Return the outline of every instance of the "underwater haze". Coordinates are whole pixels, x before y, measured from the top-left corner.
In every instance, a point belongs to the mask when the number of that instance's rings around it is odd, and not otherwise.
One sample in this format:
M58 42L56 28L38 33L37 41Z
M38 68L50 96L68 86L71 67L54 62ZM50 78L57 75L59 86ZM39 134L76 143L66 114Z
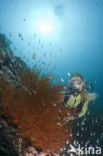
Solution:
M99 139L99 145L103 148L103 141L100 140L103 131L102 129L103 123L103 0L36 0L0 0L0 33L5 35L7 39L8 44L14 55L20 57L28 66L31 70L36 64L37 69L42 69L42 74L48 73L52 73L63 86L69 81L69 74L80 73L85 78L86 82L92 84L93 88L93 92L97 92L98 96L97 100L89 105L90 115L95 121L95 117L99 124L100 123L99 128L95 123L93 130L88 128L87 124L87 129L93 132L97 130L97 135L94 136L95 139L90 142L95 145L95 140ZM91 119L89 116L88 118L88 123ZM73 131L77 130L76 126ZM67 155L66 151L63 152ZM90 139L89 135L87 139Z

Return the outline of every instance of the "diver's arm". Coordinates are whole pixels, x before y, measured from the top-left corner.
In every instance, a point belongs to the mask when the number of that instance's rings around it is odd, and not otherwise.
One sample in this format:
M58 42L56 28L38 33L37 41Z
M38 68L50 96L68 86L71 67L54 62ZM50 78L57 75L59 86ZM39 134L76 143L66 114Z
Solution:
M78 119L84 115L85 115L86 112L88 107L88 102L90 101L85 101L83 105L82 109L75 117L71 116L69 119L69 121L73 120Z
M83 105L82 110L74 117L75 116L71 116L68 118L68 122L69 121L73 120L78 119L84 115L85 115L85 114L87 110L89 101L85 101Z
M78 118L79 118L85 115L86 112L88 107L88 102L90 101L85 101L83 105L82 109L75 118L75 119Z

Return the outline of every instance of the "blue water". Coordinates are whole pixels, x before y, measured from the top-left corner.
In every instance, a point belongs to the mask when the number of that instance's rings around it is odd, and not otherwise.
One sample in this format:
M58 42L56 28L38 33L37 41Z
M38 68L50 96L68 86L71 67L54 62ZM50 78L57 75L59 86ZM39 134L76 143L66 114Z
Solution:
M11 0L0 0L0 33L4 33L10 42L10 47L15 55L20 57L24 61L25 61L31 69L36 64L38 68L43 68L42 72L45 73L50 72L54 75L57 75L57 79L63 84L69 80L69 78L67 74L68 72L72 74L76 72L82 74L87 82L93 84L94 90L99 96L94 105L89 105L90 111L98 116L99 112L103 117L103 0L51 0L53 1L47 0ZM48 32L41 32L41 25L46 22L50 24L51 28ZM33 55L36 56L36 60L32 58ZM49 64L47 71L45 68ZM61 81L61 77L65 81L63 82Z

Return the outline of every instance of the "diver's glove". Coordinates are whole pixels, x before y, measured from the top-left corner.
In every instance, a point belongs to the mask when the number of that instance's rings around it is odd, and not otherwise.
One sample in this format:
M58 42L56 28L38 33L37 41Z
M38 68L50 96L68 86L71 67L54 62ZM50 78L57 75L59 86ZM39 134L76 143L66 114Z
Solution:
M72 116L68 118L68 121L71 121L76 120L80 118L77 114L75 117Z

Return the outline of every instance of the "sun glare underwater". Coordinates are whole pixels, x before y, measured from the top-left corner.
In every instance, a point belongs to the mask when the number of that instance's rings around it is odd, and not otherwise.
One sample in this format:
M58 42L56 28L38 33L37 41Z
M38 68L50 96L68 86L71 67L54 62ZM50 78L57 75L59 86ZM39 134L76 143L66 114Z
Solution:
M42 0L34 1L36 0L0 0L0 156L50 156L81 156L103 155L103 76L103 1L101 0L67 0Z

